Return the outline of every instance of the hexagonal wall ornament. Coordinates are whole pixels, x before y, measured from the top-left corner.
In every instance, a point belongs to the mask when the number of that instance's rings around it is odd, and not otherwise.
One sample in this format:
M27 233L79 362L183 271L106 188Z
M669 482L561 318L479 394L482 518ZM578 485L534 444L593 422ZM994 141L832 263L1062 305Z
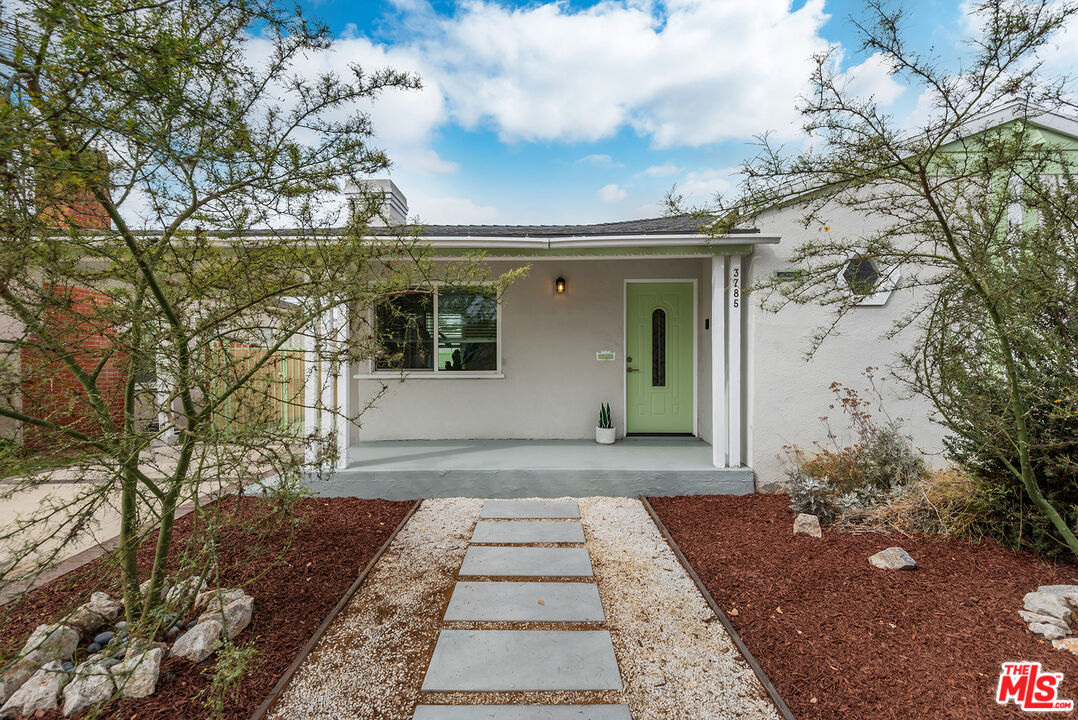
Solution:
M876 260L865 258L856 258L847 262L839 272L836 279L840 287L852 296L861 298L855 304L863 306L884 306L896 288L901 276L898 266L888 267L881 264Z

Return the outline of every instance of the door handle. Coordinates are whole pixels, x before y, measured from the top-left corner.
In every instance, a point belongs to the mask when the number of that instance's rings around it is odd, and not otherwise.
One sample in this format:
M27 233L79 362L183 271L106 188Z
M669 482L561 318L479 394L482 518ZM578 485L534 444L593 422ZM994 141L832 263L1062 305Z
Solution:
M636 372L640 372L640 370L635 368L629 367L626 368L628 374L629 373Z

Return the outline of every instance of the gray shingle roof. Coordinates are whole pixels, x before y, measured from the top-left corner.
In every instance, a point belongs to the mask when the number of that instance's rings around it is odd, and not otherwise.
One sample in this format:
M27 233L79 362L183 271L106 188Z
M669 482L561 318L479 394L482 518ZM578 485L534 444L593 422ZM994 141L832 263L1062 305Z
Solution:
M643 235L700 234L703 220L690 215L593 224L561 225L422 225L423 235L433 237L539 237L543 238L597 236L628 236ZM760 232L755 229L732 230L730 234L751 234ZM372 228L373 233L386 232L376 228ZM415 229L410 227L405 230Z

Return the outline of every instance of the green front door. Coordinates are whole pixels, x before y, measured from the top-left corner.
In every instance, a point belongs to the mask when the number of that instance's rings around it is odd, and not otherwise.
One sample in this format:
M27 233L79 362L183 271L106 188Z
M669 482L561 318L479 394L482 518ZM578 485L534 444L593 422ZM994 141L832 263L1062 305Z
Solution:
M628 433L653 434L691 434L693 430L693 313L693 286L691 282L629 282L626 291L626 420Z

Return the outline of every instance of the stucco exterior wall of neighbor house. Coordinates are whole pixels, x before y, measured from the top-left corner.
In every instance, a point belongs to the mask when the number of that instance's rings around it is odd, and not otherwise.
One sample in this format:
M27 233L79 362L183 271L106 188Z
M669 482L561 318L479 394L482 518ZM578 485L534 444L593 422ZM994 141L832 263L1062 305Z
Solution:
M756 472L757 488L786 482L784 446L795 444L805 447L826 440L826 430L819 418L828 415L835 430L846 428L841 410L828 408L834 397L829 387L835 380L860 391L869 385L862 373L869 366L878 367L877 378L888 378L887 366L896 362L898 353L908 349L915 336L912 327L890 341L883 337L897 319L917 301L914 289L895 290L883 306L857 306L840 322L835 335L827 340L810 361L804 358L813 331L832 320L832 310L815 305L789 305L776 314L761 309L762 296L750 292L746 342L744 346L747 390L746 433L749 439L747 462ZM780 245L758 246L750 260L746 282L750 285L772 275L775 270L794 268L786 261L797 245L824 234L824 228L803 228L799 207L791 206L766 213L757 224L766 232L783 236ZM886 412L892 417L904 418L915 445L927 452L936 465L942 464L943 428L930 420L931 406L927 401L909 396L894 378L883 381ZM871 231L873 219L844 209L837 209L827 216L832 237Z
M492 274L530 263L528 275L509 288L504 297L501 314L502 379L424 378L413 375L402 383L394 373L378 379L363 377L350 383L352 408L365 406L383 381L390 387L388 393L362 416L360 426L351 428L349 443L372 440L479 439L593 439L600 403L610 402L619 437L625 434L623 385L626 371L623 342L625 279L691 279L697 282L695 411L699 437L711 441L710 332L703 329L710 310L710 258L674 259L490 261ZM561 275L568 282L564 295L554 293L554 280ZM615 351L615 361L597 361L596 351Z

